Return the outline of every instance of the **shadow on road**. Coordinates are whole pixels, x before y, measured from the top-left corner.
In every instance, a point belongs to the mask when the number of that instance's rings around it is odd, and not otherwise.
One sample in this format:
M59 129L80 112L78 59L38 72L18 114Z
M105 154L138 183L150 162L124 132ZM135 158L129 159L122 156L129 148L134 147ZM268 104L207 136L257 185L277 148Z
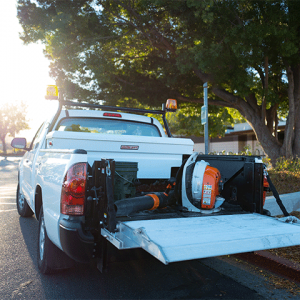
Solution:
M143 250L131 251L118 251L114 246L110 245L109 251L112 253L107 272L100 273L95 266L77 263L70 269L58 272L52 275L39 275L43 288L43 292L46 299L55 299L59 298L70 299L180 299L220 299L221 297L226 299L264 299L255 292L235 282L229 278L203 265L200 260L178 263L173 263L167 266L164 265ZM38 224L37 220L33 217L29 218L20 218L19 221L22 234L31 259L37 271L37 246Z
M37 270L36 250L37 243L38 229L38 222L35 217L31 217L27 218L19 217L19 221L21 232L23 236L23 238L27 247L28 252Z
M19 164L21 158L19 157L0 157L0 171L3 172L11 172L12 170L13 169L18 168Z

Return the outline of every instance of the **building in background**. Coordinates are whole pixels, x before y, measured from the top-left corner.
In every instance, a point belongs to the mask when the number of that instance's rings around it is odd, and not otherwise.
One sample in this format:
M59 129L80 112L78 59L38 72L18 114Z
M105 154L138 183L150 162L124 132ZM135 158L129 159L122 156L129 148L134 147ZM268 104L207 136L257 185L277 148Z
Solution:
M225 154L238 153L247 149L254 155L266 156L260 144L257 140L253 130L248 123L241 123L234 125L234 128L227 130L224 137L216 138L210 138L210 146L209 151L212 153L220 154L225 152ZM204 137L190 137L194 142L194 151L205 153ZM279 141L283 142L284 132L286 121L280 121L278 125L278 135Z

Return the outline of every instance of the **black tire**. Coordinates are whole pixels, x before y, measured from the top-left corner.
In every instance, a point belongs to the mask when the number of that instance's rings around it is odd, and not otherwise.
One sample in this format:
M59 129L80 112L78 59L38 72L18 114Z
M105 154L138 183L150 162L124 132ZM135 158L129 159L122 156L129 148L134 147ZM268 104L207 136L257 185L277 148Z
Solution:
M38 248L37 252L38 262L38 267L41 273L44 274L50 274L53 270L49 265L49 255L51 255L51 249L54 245L52 243L49 239L47 235L44 218L43 209L44 208L41 208L39 218L38 242Z
M33 212L29 206L23 194L21 193L19 184L18 184L16 196L16 200L17 208L19 215L23 217L31 217L33 214Z
M43 211L42 206L40 210L39 221L38 240L37 253L38 267L41 273L46 275L47 274L52 274L55 270L59 270L68 268L73 267L74 261L70 258L61 250L55 245L51 241L48 237L46 229Z

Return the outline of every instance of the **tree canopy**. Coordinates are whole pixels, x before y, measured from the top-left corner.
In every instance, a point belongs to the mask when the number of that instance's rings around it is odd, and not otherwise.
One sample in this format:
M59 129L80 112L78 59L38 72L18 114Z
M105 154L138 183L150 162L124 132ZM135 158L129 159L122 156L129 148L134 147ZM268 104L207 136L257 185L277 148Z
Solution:
M56 79L59 86L65 90L66 97L76 99L84 99L92 102L102 100L115 104L124 99L137 99L140 103L155 106L168 98L175 98L181 103L188 103L198 105L203 103L203 82L209 82L209 106L234 108L249 122L265 151L274 162L281 155L288 156L300 155L300 118L296 118L300 113L300 2L287 0L256 0L235 1L231 0L184 0L180 1L160 0L18 0L18 16L24 31L21 37L25 43L42 41L46 46L45 54L51 59L51 75ZM280 142L277 136L278 118L287 118L284 141Z
M6 103L0 106L0 139L2 143L3 154L4 152L6 155L6 145L5 140L8 134L14 137L18 132L22 130L29 129L29 127L28 123L26 119L26 107L25 103L15 104Z

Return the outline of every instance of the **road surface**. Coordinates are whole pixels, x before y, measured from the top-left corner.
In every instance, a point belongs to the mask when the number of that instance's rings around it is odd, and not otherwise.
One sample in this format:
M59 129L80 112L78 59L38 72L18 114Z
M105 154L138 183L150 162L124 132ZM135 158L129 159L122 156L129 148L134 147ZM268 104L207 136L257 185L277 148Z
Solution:
M226 257L175 263L166 266L157 260L141 250L137 255L126 255L117 261L110 264L108 271L102 274L93 266L81 264L77 264L71 269L51 275L40 275L37 266L37 239L38 223L34 217L26 218L19 217L16 209L15 198L17 183L17 171L19 159L10 158L6 159L0 158L0 280L0 299L252 299L282 299L290 299L296 297L284 290L278 291L271 286L264 276L259 276L244 266L229 261Z

